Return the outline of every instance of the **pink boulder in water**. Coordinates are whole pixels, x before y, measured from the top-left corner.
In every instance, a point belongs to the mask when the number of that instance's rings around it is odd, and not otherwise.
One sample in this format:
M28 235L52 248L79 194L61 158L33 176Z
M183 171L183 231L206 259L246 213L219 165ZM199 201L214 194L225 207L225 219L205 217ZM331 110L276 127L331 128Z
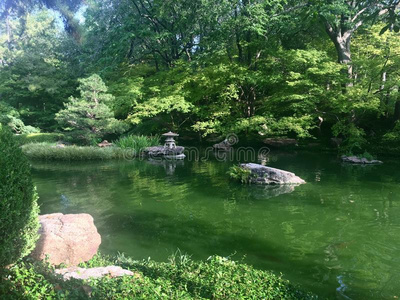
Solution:
M62 263L71 266L78 265L79 263L90 260L97 252L98 248L101 243L101 237L94 224L92 216L88 214L69 214L55 213L53 214L43 215L39 216L39 221L41 225L39 232L40 236L35 249L32 254L35 259L42 260L48 255L50 264L58 265Z

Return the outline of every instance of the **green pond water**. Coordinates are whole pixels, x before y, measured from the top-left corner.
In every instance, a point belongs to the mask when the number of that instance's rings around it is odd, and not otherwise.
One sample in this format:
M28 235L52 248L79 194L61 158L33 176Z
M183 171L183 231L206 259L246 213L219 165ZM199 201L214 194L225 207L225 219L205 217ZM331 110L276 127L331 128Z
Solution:
M101 252L109 254L123 252L137 259L151 258L158 261L164 261L178 249L191 255L192 259L206 259L211 255L231 256L234 260L241 260L258 268L271 270L278 274L282 272L285 278L323 297L342 299L393 299L400 295L400 164L395 160L386 159L384 165L374 166L342 165L335 155L316 153L277 152L272 151L268 165L293 172L308 182L294 189L247 186L230 181L226 173L234 161L219 161L212 157L205 161L162 162L132 161L76 163L45 163L33 162L33 174L40 198L41 213L91 213L102 237Z

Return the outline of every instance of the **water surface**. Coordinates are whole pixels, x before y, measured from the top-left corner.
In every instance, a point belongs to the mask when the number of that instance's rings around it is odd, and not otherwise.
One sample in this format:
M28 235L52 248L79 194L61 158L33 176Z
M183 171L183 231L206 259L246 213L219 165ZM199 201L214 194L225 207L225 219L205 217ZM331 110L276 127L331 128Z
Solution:
M173 163L138 161L71 163L33 163L33 175L39 194L42 213L91 213L102 238L101 252L112 254L123 252L137 259L151 258L158 261L164 261L178 249L191 255L193 259L206 259L211 255L231 256L236 260L242 260L258 268L272 270L304 288L326 297L339 299L394 298L400 296L400 164L395 161L386 160L383 166L360 166L342 165L334 155L317 153L273 152L269 165L290 171L306 180L307 184L291 189L268 188L257 186L246 186L230 181L226 173L233 162L223 162L212 159L205 161L188 161Z

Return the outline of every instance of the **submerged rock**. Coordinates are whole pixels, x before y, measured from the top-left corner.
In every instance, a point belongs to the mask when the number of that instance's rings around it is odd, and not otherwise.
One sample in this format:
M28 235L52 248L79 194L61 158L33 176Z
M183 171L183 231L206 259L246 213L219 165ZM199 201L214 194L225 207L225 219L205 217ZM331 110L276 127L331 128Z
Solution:
M384 162L377 160L369 160L365 158L361 158L356 156L347 156L343 155L341 158L343 162L355 164L381 164Z
M143 155L150 158L158 158L162 157L170 159L183 159L186 157L185 156L184 152L185 148L181 146L177 146L174 148L169 148L162 146L155 146L151 147L148 147L143 150Z
M135 274L128 270L123 269L118 266L109 266L105 267L88 268L88 269L78 267L74 267L59 269L55 270L55 273L62 276L64 280L69 280L72 278L82 280L86 280L92 278L100 278L106 276L113 277L128 276L132 276Z
M263 140L264 143L270 146L275 147L283 147L297 145L297 143L298 143L296 139L286 138L267 138Z
M213 148L216 150L228 151L232 149L232 146L230 142L226 139L225 140L219 143L213 145Z
M241 167L251 170L251 174L249 179L250 183L261 184L281 184L279 185L288 184L297 185L306 183L304 180L297 176L293 173L286 171L257 164L253 163L249 163L245 164L241 164Z
M39 220L41 227L39 231L40 236L35 249L32 254L33 258L41 260L49 255L49 262L55 265L63 263L67 265L76 265L82 262L90 260L97 252L98 248L101 243L101 238L94 224L92 216L88 214L69 214L55 213L53 214L43 215L39 216Z

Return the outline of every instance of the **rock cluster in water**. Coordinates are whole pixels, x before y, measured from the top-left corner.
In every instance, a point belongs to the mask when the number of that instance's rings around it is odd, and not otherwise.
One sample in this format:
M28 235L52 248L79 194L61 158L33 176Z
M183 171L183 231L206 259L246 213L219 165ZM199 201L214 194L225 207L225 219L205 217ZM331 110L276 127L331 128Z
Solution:
M342 161L347 163L358 164L381 164L384 162L377 160L369 160L365 158L361 158L356 156L345 156L345 155L341 157Z
M154 146L152 147L148 147L143 150L143 155L149 158L162 158L179 159L183 159L186 157L185 156L184 152L185 148L181 146L177 146L174 148L168 148L164 146Z
M251 171L251 175L249 179L250 183L259 184L274 185L272 184L282 185L289 184L293 185L297 185L306 183L304 180L297 176L293 173L278 169L264 166L259 164L251 163L247 163L245 164L241 164L241 167L247 169Z

